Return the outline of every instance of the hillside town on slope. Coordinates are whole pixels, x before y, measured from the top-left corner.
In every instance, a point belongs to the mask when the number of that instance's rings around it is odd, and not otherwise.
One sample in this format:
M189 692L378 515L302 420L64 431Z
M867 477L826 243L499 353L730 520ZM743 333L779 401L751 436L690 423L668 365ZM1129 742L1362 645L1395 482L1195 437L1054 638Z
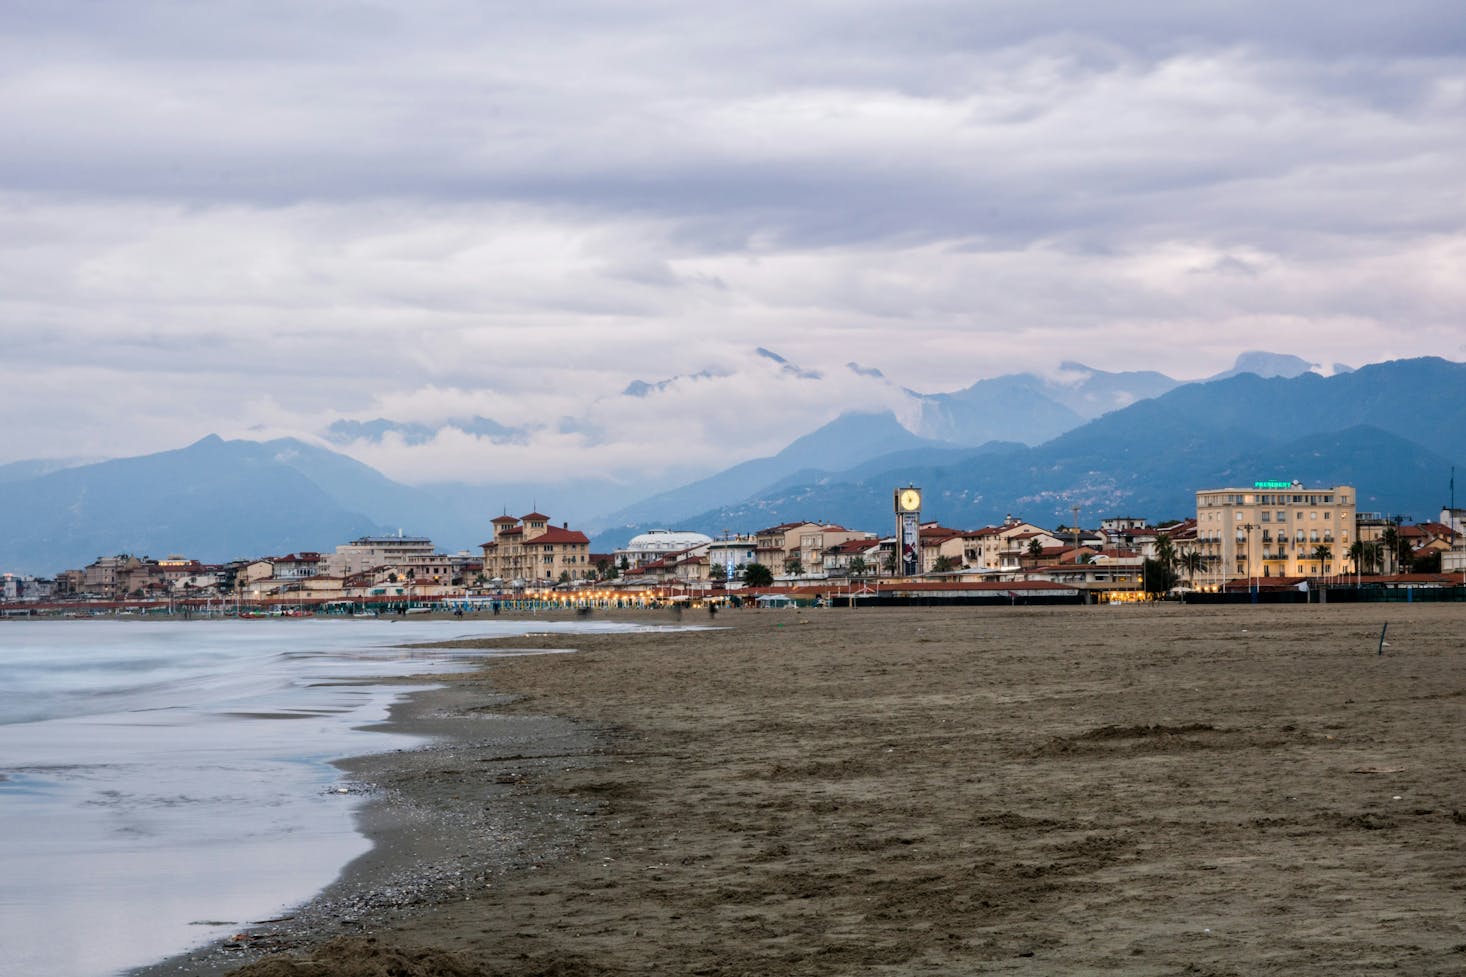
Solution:
M702 601L782 593L814 599L885 594L935 598L992 592L1030 596L1064 593L1092 600L1136 599L1171 592L1219 593L1317 589L1328 586L1438 588L1466 585L1466 509L1442 508L1438 520L1410 524L1400 517L1357 511L1353 486L1306 487L1297 482L1259 482L1250 486L1199 490L1192 518L1153 526L1142 518L1108 516L1090 529L1075 525L1046 528L1011 515L998 524L967 530L919 520L903 561L897 536L814 521L790 521L747 535L655 530L638 535L613 553L591 553L589 536L539 512L490 520L492 536L478 552L438 553L428 538L402 535L362 538L337 546L333 553L301 552L208 565L185 557L106 556L48 579L6 573L0 580L0 595L10 616L27 613L26 604L75 601L145 602L154 607L264 606L313 608L349 603L428 606L466 600L534 597Z

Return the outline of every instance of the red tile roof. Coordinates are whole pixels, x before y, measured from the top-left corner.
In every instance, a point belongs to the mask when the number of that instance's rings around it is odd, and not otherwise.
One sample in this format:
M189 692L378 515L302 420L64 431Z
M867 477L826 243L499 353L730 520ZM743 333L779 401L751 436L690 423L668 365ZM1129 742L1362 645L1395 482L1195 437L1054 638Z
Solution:
M589 538L582 532L569 530L564 528L550 526L542 534L532 537L526 541L530 545L541 543L554 544L589 544Z

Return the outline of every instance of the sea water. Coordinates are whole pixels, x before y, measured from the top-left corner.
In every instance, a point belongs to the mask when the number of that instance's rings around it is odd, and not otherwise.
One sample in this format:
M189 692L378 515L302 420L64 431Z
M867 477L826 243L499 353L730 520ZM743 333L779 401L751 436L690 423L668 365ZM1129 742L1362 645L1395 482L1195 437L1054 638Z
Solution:
M0 971L54 977L104 977L158 960L286 912L330 883L344 865L369 847L352 820L359 800L330 760L418 745L407 737L360 729L385 719L391 703L408 688L371 684L374 678L444 672L493 652L403 648L404 643L546 631L637 630L635 625L599 623L289 619L190 621L0 621Z

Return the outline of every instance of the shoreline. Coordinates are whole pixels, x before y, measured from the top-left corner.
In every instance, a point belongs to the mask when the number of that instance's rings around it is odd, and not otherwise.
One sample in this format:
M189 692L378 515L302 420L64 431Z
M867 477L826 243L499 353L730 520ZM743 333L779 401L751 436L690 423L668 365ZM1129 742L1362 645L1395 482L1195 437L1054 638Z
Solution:
M354 777L382 779L380 887L398 870L428 881L404 904L366 903L358 923L301 915L277 945L312 964L268 956L240 977L333 976L389 953L403 975L843 974L876 970L903 977L927 972L1360 975L1400 966L1418 975L1458 974L1466 945L1457 884L1466 873L1462 701L1466 701L1466 606L1310 607L740 611L718 616L716 632L576 636L577 655L503 658L415 698L400 719L472 731L475 715L543 720L548 740L502 732L349 763ZM458 890L420 852L394 848L428 819L483 873ZM225 974L249 958L229 950L212 970L178 964L144 974ZM338 884L372 886L367 855ZM493 644L565 646L563 635ZM1381 620L1389 621L1391 649L1375 655Z
M159 977L182 974L217 977L271 954L299 952L333 936L367 936L381 920L412 916L462 896L465 890L491 887L498 876L559 856L581 828L563 806L513 789L516 785L544 776L549 765L595 764L599 743L597 731L574 718L525 714L509 710L516 696L496 691L487 679L496 664L517 656L502 653L521 650L528 656L568 650L589 634L534 631L536 623L586 621L586 616L569 610L495 616L495 622L518 621L526 630L516 635L419 643L407 632L402 648L482 648L504 656L473 659L464 671L368 680L375 686L431 686L404 693L389 707L387 719L360 729L430 739L419 747L351 756L332 761L346 790L366 796L355 817L357 831L372 845L369 850L343 866L336 879L303 903L270 920L242 921L235 937L217 940L125 972L126 977ZM663 627L681 627L681 614L627 610L596 613L595 621ZM406 630L418 622L454 620L452 613L415 616L401 623ZM486 772L490 780L466 785L460 782ZM630 637L640 632L612 633L595 637Z

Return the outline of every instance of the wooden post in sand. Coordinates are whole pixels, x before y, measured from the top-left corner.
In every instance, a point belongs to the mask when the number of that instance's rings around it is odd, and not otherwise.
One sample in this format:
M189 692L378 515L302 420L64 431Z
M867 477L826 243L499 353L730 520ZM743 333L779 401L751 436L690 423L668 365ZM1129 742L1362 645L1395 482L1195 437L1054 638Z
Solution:
M1383 648L1385 645L1385 637L1388 626L1387 621L1382 627L1377 653L1377 655L1382 656L1383 652Z

